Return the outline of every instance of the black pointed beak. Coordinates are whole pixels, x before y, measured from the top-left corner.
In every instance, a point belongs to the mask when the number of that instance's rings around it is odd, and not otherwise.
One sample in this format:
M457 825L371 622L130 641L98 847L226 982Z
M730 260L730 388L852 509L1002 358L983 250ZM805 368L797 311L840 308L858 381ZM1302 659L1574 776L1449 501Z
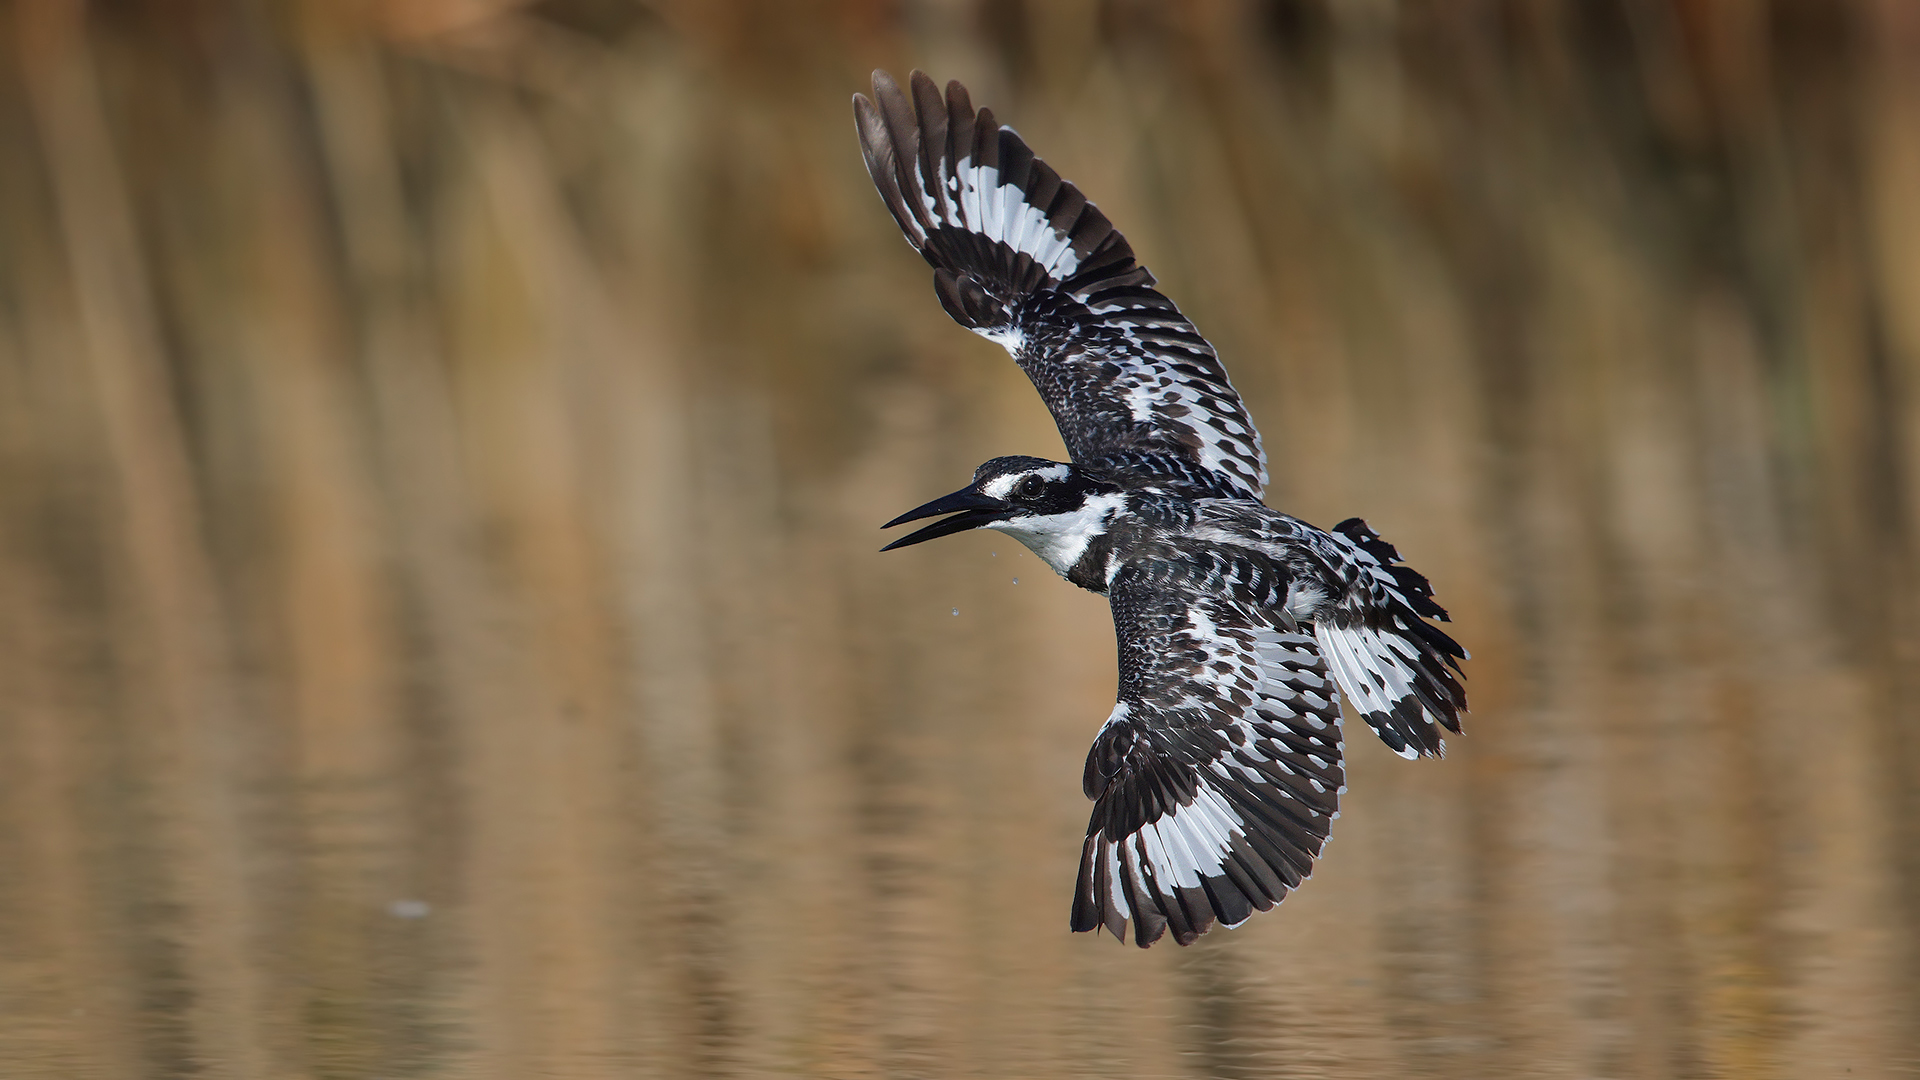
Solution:
M1005 502L968 488L934 500L899 516L881 527L888 528L911 521L947 514L955 515L918 530L883 547L882 551L908 546L947 535L976 528L1009 517L1014 509Z

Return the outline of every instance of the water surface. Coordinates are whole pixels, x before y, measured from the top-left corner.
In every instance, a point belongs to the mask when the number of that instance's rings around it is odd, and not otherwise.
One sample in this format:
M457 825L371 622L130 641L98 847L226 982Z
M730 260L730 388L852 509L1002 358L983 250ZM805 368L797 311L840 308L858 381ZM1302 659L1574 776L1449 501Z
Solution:
M0 595L0 1073L36 1077L1807 1077L1912 1075L1920 1058L1920 724L1914 531L1920 524L1920 25L1898 5L1205 5L835 4L415 4L354 18L336 4L16 4L0 21ZM874 65L960 77L1101 204L1226 358L1274 458L1273 504L1319 524L1364 515L1434 581L1467 647L1473 712L1446 760L1406 763L1362 737L1334 841L1307 887L1239 930L1146 951L1067 930L1086 746L1110 707L1115 668L1107 610L1003 537L971 535L881 556L878 522L960 485L987 456L1062 452L1039 401L999 351L947 321L863 174L846 103Z

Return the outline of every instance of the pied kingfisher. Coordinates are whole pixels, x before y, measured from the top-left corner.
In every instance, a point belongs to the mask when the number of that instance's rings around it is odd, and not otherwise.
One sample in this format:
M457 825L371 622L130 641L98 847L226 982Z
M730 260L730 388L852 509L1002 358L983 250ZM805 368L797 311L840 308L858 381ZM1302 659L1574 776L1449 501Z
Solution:
M952 514L888 545L884 551L979 527L1014 536L1071 583L1109 597L1120 653L1118 699L1087 757L1082 784L1093 805L1070 918L1075 932L1105 928L1146 948L1167 932L1185 946L1218 922L1231 927L1274 905L1311 873L1345 788L1338 689L1389 747L1405 758L1443 753L1438 725L1458 733L1466 699L1457 674L1467 652L1428 619L1448 619L1425 580L1359 518L1323 531L1260 502L1268 471L1258 435L1213 348L1163 294L1108 219L985 109L975 112L964 86L950 81L943 96L926 74L912 73L911 100L883 70L873 73L873 98L853 97L858 131L870 176L910 243L933 267L936 296L954 320L1005 347L1037 388L1054 417L1073 463L1003 456L980 465L968 487L903 514L887 525Z

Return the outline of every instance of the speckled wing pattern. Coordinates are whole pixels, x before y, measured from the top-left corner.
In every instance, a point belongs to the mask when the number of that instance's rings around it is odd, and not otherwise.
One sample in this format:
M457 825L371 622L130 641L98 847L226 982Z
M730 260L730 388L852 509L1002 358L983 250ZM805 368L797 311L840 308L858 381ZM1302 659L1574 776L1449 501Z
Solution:
M1029 150L1018 134L996 122L988 109L974 110L964 86L949 82L944 95L919 71L910 77L911 101L885 72L874 72L872 100L856 94L855 109L865 160L882 197L911 244L933 265L936 293L955 320L1006 347L1043 396L1074 462L1125 469L1179 495L1259 498L1268 478L1258 434L1214 350L1172 302L1154 288L1155 280L1101 211Z
M1279 614L1285 575L1265 560L1220 553L1200 562L1168 561L1121 572L1109 591L1120 649L1120 698L1088 756L1083 787L1095 804L1083 849L1072 916L1076 932L1105 927L1122 940L1130 920L1135 943L1144 948L1171 930L1176 941L1187 945L1217 921L1231 927L1274 905L1307 877L1327 838L1344 785L1340 713L1334 686L1312 635Z

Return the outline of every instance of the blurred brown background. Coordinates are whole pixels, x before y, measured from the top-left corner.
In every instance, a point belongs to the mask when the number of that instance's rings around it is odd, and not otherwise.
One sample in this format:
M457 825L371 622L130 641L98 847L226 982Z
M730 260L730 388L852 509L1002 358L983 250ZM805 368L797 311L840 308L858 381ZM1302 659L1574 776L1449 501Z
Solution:
M675 2L671 0L18 0L0 8L0 1075L28 1077L1881 1077L1920 1069L1920 6L1895 0L1468 0ZM1039 401L999 350L950 324L863 174L847 104L875 66L959 78L1104 207L1226 358L1275 459L1273 504L1322 524L1363 514L1434 580L1466 645L1475 711L1447 761L1410 764L1357 740L1346 813L1311 885L1241 930L1144 952L1067 931L1085 747L1112 700L1107 612L1002 537L972 536L880 557L878 522L960 484L989 455L1062 452Z

